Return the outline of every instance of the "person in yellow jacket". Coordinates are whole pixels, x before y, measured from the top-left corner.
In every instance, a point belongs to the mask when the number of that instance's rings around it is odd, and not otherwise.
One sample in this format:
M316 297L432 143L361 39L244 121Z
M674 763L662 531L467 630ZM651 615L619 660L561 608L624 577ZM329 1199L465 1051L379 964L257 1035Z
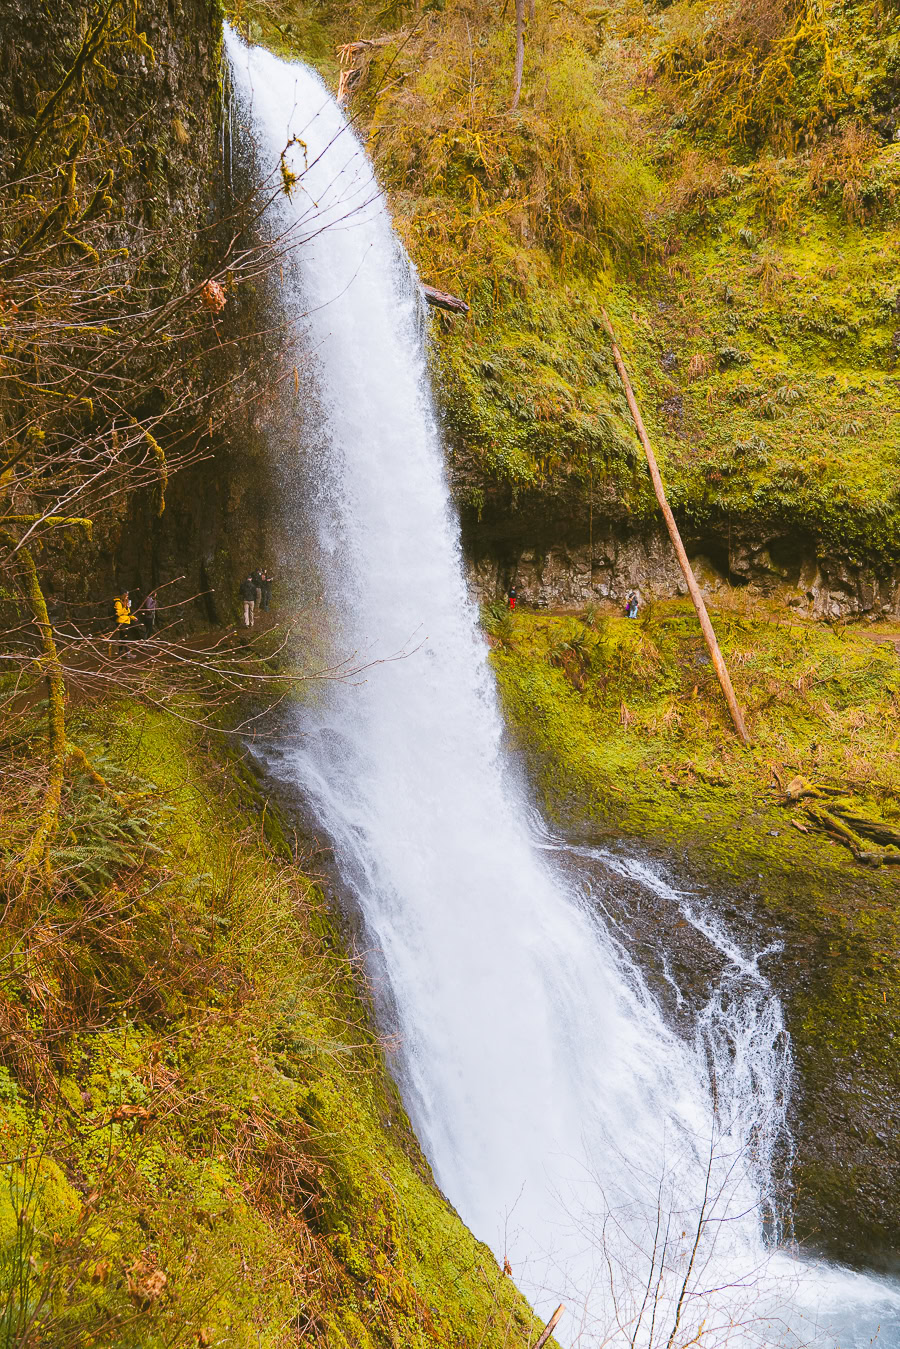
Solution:
M124 627L133 623L136 621L131 612L129 593L128 589L123 591L121 595L114 598L114 604L117 626Z
M145 635L143 628L131 611L129 591L124 589L120 596L114 597L114 605L117 627L116 634L117 640L128 641L139 639ZM132 658L137 658L134 652ZM126 657L130 654L126 651Z

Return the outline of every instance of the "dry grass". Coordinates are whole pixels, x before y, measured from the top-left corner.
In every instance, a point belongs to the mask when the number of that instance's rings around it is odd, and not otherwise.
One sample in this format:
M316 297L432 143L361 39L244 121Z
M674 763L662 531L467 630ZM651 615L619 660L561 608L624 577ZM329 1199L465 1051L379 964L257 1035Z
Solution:
M416 195L414 215L408 226L439 270L447 246L506 253L504 271L515 278L517 248L545 247L557 259L568 263L638 256L648 243L644 218L652 183L629 139L631 116L613 81L600 83L598 67L585 48L578 24L541 11L529 29L523 98L519 113L510 116L505 71L512 75L511 35L489 6L457 7L422 25L420 33L397 54L385 49L372 58L368 81L378 88L380 68L394 60L405 78L379 95L370 135L381 172L395 187L402 216L407 194Z
M873 163L879 147L878 141L871 129L854 120L838 134L819 144L811 155L807 177L807 188L811 196L818 199L832 192L838 193L842 212L847 220L854 223L864 223L872 214L872 204L866 200L866 190L871 178Z

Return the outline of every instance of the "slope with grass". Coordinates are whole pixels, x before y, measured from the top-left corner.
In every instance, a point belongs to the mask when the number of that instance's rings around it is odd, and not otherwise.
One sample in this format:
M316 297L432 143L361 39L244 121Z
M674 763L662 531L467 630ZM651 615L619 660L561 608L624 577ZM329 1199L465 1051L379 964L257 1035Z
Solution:
M49 886L23 893L18 867L40 781L39 739L4 745L2 880L6 902L0 990L0 1339L7 1346L278 1346L312 1342L334 1349L435 1344L523 1345L531 1329L531 1314L491 1255L464 1228L431 1179L384 1063L385 1049L372 1029L363 982L320 887L293 858L276 815L247 772L184 723L128 702L108 702L83 712L77 733L122 799L98 794L95 785L77 777L66 792Z
M798 1234L844 1260L896 1261L900 1165L896 1149L900 1092L900 979L896 958L900 932L900 865L867 866L828 829L828 819L869 820L900 837L900 637L876 643L863 634L767 620L742 598L713 615L754 743L749 751L737 743L692 610L686 603L659 604L635 622L589 611L585 619L487 612L493 662L514 738L524 747L550 816L567 832L628 850L648 851L687 889L698 887L751 950L781 940L785 949L765 965L784 999L797 1059L795 1205ZM789 801L795 778L821 793Z

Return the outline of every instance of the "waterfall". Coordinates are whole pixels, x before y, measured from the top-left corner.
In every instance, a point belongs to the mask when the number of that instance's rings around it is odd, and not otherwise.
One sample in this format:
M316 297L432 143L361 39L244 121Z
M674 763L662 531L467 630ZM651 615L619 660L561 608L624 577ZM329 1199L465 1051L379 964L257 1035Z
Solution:
M357 680L335 683L296 713L298 736L287 740L274 770L300 787L333 843L342 881L362 917L379 1014L397 1039L396 1073L411 1119L440 1186L474 1233L511 1262L516 1280L542 1315L564 1299L570 1312L559 1333L570 1342L648 1345L868 1345L880 1324L885 1344L900 1344L900 1294L888 1282L792 1256L780 1246L771 1164L782 1145L791 1056L778 1002L752 954L743 953L649 867L624 857L593 856L589 875L574 852L541 828L504 757L501 716L475 611L466 593L458 529L445 478L440 432L431 399L419 292L362 147L318 76L226 34L235 90L263 172L279 173L280 156L299 181L270 208L272 236L303 240L283 261L279 304L293 331L308 416L279 407L279 441L291 441L297 479L314 480L318 570L335 649L375 663ZM624 870L660 905L675 905L721 949L725 971L690 1036L675 1034L621 940L602 917L602 888ZM286 509L291 510L291 462L283 466Z

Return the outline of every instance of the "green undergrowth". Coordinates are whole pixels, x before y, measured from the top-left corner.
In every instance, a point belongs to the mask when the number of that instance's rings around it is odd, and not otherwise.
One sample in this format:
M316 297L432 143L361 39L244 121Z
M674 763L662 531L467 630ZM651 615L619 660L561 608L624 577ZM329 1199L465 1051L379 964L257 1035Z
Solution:
M526 751L547 813L565 829L623 846L652 850L688 885L699 883L728 907L732 924L742 911L758 945L761 918L786 944L785 1002L803 1083L804 1143L796 1170L798 1231L809 1237L825 1224L831 1251L847 1259L893 1247L894 1211L884 1204L885 1177L895 1161L880 1154L873 1100L892 1112L900 1086L895 1038L900 1032L900 986L895 955L900 933L900 867L867 868L813 824L802 803L784 805L785 789L797 777L841 793L857 814L900 827L900 660L893 642L877 642L865 631L767 621L737 596L711 615L754 743L743 749L733 730L692 609L686 601L646 608L637 621L593 612L572 618L487 610L493 664L512 735ZM856 1196L877 1193L862 1216Z
M737 879L747 873L747 849L779 868L809 864L836 874L862 870L846 850L809 829L802 806L783 807L784 787L798 775L840 794L861 814L900 824L900 664L893 642L877 642L850 629L829 630L798 622L768 621L739 597L713 617L753 744L743 748L734 731L692 608L684 601L646 607L637 621L588 610L587 619L496 612L487 619L494 646L492 658L512 726L533 752L551 811L563 820L614 823L635 836L670 843L694 833L706 857ZM900 872L885 871L887 886L900 884Z
M685 600L645 606L636 621L591 610L582 618L489 611L488 626L494 645L493 662L515 725L525 728L537 750L550 754L548 770L575 813L653 816L705 809L690 802L710 794L723 805L766 807L796 774L846 791L859 807L900 817L900 742L896 730L900 705L900 663L892 640L872 640L871 631L768 619L737 591L714 616L714 623L752 739L751 749L744 749L734 733L693 609Z
M0 997L0 1345L11 1346L284 1346L310 1342L337 1348L526 1343L532 1324L529 1310L488 1250L475 1241L436 1189L385 1066L385 1052L369 1018L364 983L319 886L292 856L281 820L249 774L185 723L122 700L95 705L72 719L74 732L119 800L76 778L66 789L48 887L24 892L16 866L41 792L40 741L21 735L4 749L2 877L5 895Z

